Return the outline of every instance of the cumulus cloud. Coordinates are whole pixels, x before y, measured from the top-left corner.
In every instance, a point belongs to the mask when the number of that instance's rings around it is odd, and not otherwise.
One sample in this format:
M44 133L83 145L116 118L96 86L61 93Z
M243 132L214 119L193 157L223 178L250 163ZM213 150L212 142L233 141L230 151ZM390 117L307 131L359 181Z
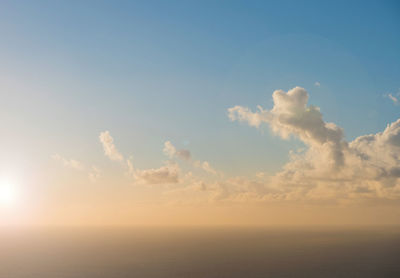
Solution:
M154 169L139 169L134 166L132 157L125 159L123 155L119 152L109 131L103 131L99 137L101 143L102 143L105 155L114 161L118 161L125 170L125 174L134 180L136 184L170 184L179 182L179 173L180 169L177 163L168 162L162 167ZM169 158L178 157L185 160L190 159L190 152L186 150L177 150L169 141L165 142L163 151ZM94 170L93 177L96 173Z
M200 162L202 161L195 161L193 164L194 166L203 170L206 172L210 173L211 174L216 175L218 174L216 170L212 168L210 164L208 164L210 163L206 161Z
M181 149L183 150L177 150L175 146L169 141L166 141L164 145L163 153L172 159L176 157L188 162L193 166L201 169L208 173L215 175L219 174L218 173L215 169L213 169L208 161L201 161L197 160L193 161L191 159L191 154L189 150Z
M136 170L134 173L134 176L137 182L141 184L171 184L179 182L179 166L175 163L167 163L167 164L157 169Z
M215 170L210 166L209 162L205 161L201 164L203 170L205 170L205 171L215 175L216 174L217 174L216 170Z
M261 106L257 106L258 110L257 112L252 112L249 108L240 106L235 106L233 107L228 109L228 117L229 117L231 121L233 121L237 120L241 122L246 122L251 126L256 127L258 128L262 122L267 122L268 120L268 115L267 111L263 110Z
M109 132L110 131L103 131L105 132L101 132L99 138L104 150L105 155L112 160L117 161L123 161L124 159L123 155L120 153L114 144L114 141L112 137Z
M306 90L298 86L286 92L279 90L273 92L273 106L270 110L259 106L255 112L246 107L236 106L228 109L228 116L233 121L240 121L257 128L264 124L268 125L276 135L286 139L292 136L298 138L306 144L305 148L290 152L289 161L276 173L271 175L263 172L256 173L254 177L232 177L224 178L222 174L211 167L208 161L193 160L189 150L178 150L169 140L164 143L163 152L170 160L159 168L141 169L137 168L132 158L125 159L115 146L113 139L107 130L99 135L106 156L118 162L135 184L157 185L169 185L163 189L172 194L178 194L181 201L204 200L211 202L231 201L236 202L265 202L306 200L311 201L348 202L352 200L391 199L400 199L400 119L388 125L382 132L361 136L349 142L344 139L343 130L334 124L325 121L319 108L308 104L309 96ZM62 162L65 167L88 171L89 179L93 181L99 178L101 173L95 166L89 168L77 160L64 158L54 154L53 159ZM212 174L195 176L191 171L184 173L174 159L179 158L191 166Z
M237 120L242 122L246 122L251 126L259 127L261 123L268 123L273 131L283 138L287 138L291 135L299 137L302 141L310 146L323 149L329 151L330 162L336 166L342 166L344 162L343 153L343 149L347 147L343 139L343 130L332 123L324 122L319 108L314 106L307 106L309 96L305 89L300 87L296 87L286 92L277 89L273 94L274 107L270 110L266 110L258 105L258 111L252 112L248 107L237 106L228 109L228 116L232 121Z
M191 155L190 151L185 149L177 150L173 144L169 141L167 141L164 143L164 147L163 151L165 155L172 159L172 158L177 157L183 160L189 161L191 159Z
M307 105L308 99L308 93L302 88L297 87L287 92L280 90L273 92L274 107L270 110L265 110L260 105L255 113L246 107L236 106L228 110L230 119L246 122L251 126L258 127L263 123L267 123L275 133L284 138L294 135L308 145L308 149L297 152L291 152L289 161L280 172L269 177L263 186L265 190L260 196L260 191L248 190L247 197L252 196L263 199L274 199L289 200L306 198L315 200L324 199L383 198L400 198L400 119L388 125L383 132L358 137L353 142L345 142L343 135L343 130L334 124L323 121L319 107ZM230 197L239 195L244 196L242 191L230 195ZM231 182L229 189L239 187Z

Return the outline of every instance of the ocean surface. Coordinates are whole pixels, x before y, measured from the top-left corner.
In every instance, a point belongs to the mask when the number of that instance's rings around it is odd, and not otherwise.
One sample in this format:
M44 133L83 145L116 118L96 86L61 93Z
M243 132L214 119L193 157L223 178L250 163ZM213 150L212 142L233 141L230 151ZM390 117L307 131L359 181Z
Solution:
M333 277L378 277L383 278L400 277L400 228L375 227L346 229L338 228L236 228L232 227L218 228L167 228L155 227L151 228L68 228L36 229L0 229L0 278L126 278L134 277L145 278L176 278L200 278L271 277L275 278L286 277L328 278Z

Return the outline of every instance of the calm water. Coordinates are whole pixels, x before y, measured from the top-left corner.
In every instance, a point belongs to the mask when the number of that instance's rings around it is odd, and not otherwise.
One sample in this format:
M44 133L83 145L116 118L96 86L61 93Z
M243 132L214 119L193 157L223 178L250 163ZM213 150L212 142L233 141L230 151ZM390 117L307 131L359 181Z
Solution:
M0 278L55 278L70 277L111 278L134 277L146 278L161 277L208 277L225 277L229 278L242 277L359 277L400 277L400 230L391 228L337 229L298 229L190 228L151 228L103 229L54 229L45 231L35 230L0 230Z

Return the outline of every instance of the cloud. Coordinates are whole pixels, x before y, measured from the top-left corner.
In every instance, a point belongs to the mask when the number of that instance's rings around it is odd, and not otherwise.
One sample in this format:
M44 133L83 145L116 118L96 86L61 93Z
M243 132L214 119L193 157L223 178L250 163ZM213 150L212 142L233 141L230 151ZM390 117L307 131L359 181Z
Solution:
M65 167L71 168L73 169L82 171L85 170L85 166L82 162L72 159L67 159L58 154L55 154L51 156L54 160L62 162Z
M233 107L228 109L228 116L231 121L233 121L237 120L241 122L246 122L251 126L256 127L258 128L262 122L267 122L268 114L263 110L261 106L257 106L257 107L259 111L257 112L251 112L249 108L240 106L235 106Z
M171 184L179 182L179 166L175 163L167 163L166 165L156 169L137 170L133 173L136 180L139 184Z
M279 90L273 93L274 107L270 110L266 110L259 106L256 113L245 107L238 106L228 109L230 119L246 122L251 126L258 127L263 123L267 123L274 132L283 138L287 138L292 135L297 137L307 145L308 149L297 152L291 152L289 162L285 164L282 170L263 181L264 192L251 190L247 190L245 196L265 200L296 200L300 199L319 200L337 200L367 198L379 198L396 199L400 197L400 119L388 125L383 132L358 137L353 142L345 142L343 135L343 130L334 124L323 121L320 109L314 106L308 106L308 93L302 88L297 87L287 92ZM242 188L235 183L230 182L228 187L230 192L229 197L234 199L239 195L243 197L245 191L231 188ZM226 189L222 191L226 196Z
M400 105L400 89L396 92L398 93L388 93L383 95L383 97L390 99L394 105Z
M99 138L101 143L102 143L105 155L111 159L111 160L118 161L123 161L124 159L123 155L119 152L114 144L114 141L109 132L110 131L103 131L105 132L101 132Z
M88 171L88 176L88 177L91 182L95 182L100 176L101 171L95 166L94 165L88 170L87 169L88 167L83 163L77 160L71 159L67 159L58 154L55 154L51 156L54 160L62 162L64 166L73 169L80 171Z
M131 156L127 160L117 149L109 132L102 132L99 137L103 145L104 152L111 160L118 161L134 184L156 185L169 185L161 188L171 196L178 195L178 202L200 201L213 202L293 202L306 200L312 202L345 202L381 199L392 200L400 199L400 118L390 124L381 132L361 136L349 142L345 140L342 128L324 120L320 108L308 104L309 96L306 90L297 86L287 92L279 90L272 93L273 106L270 110L257 105L256 112L238 105L228 109L228 116L233 121L243 122L257 128L266 123L274 133L284 139L296 137L305 143L306 147L289 153L289 161L275 175L260 172L251 177L232 177L224 178L222 174L211 167L208 161L193 160L189 150L179 150L169 141L164 142L163 151L170 160L159 168L137 169ZM100 177L100 172L94 165L89 169L82 163L73 159L66 159L57 154L52 157L67 167L88 171L89 179L93 181ZM194 175L191 170L185 173L174 160L179 158L194 168L198 168L213 175Z
M389 93L388 96L389 100L390 98L394 104L399 104L399 98Z
M190 151L185 149L177 150L170 141L166 141L164 144L164 148L163 151L165 155L172 159L172 158L177 157L183 160L189 161L191 159L191 155Z
M132 158L130 158L126 160L127 172L128 176L133 177L134 177L135 171L132 160Z
M101 175L101 171L95 166L93 166L92 165L91 170L88 175L91 182L95 182L99 179Z
M216 175L218 174L217 171L210 166L209 162L205 161L201 162L202 161L195 161L193 164L194 166L203 170L211 174Z
M317 87L320 87L321 86L320 82L316 81L318 82L316 82L313 84Z
M216 175L217 174L216 170L215 170L210 166L209 162L205 161L201 164L202 169L209 173Z
M258 127L263 123L268 123L273 131L280 136L285 139L292 135L296 136L309 146L326 150L330 152L329 161L337 167L342 166L344 162L343 155L343 149L347 147L343 139L343 130L332 123L324 122L319 108L314 106L307 106L309 96L305 89L300 87L296 87L286 92L277 89L273 94L274 107L270 110L266 110L258 105L258 111L253 112L247 107L236 106L228 109L228 116L233 121L237 120L242 122L246 122L251 126Z
M172 159L176 157L188 162L193 166L197 168L199 168L209 173L214 175L218 174L216 170L212 168L209 162L205 161L197 161L199 160L193 161L191 159L191 154L189 150L181 149L183 150L177 150L173 144L169 141L164 142L164 147L163 151L165 155Z
M388 125L384 131L376 134L372 134L358 137L354 141L350 143L350 149L354 157L350 161L356 160L362 169L360 172L375 180L379 180L396 179L400 177L400 118L398 120Z
M134 179L136 184L171 184L179 182L179 173L180 169L177 163L168 162L162 167L154 169L138 169L134 166L132 156L125 160L123 155L118 150L115 145L112 137L108 130L101 133L99 137L103 147L105 155L112 160L121 162L121 166L125 169L127 176ZM190 152L183 150L177 150L168 140L164 145L164 153L171 158L178 157L185 160L190 159Z

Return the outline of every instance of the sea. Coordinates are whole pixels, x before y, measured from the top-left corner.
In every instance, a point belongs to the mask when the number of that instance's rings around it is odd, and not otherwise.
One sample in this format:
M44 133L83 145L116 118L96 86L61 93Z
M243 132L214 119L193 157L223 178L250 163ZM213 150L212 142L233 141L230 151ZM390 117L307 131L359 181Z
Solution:
M258 277L284 278L294 277L315 278L359 277L400 278L400 227L394 227L273 227L230 227L92 227L0 228L0 278L194 278L245 278Z

